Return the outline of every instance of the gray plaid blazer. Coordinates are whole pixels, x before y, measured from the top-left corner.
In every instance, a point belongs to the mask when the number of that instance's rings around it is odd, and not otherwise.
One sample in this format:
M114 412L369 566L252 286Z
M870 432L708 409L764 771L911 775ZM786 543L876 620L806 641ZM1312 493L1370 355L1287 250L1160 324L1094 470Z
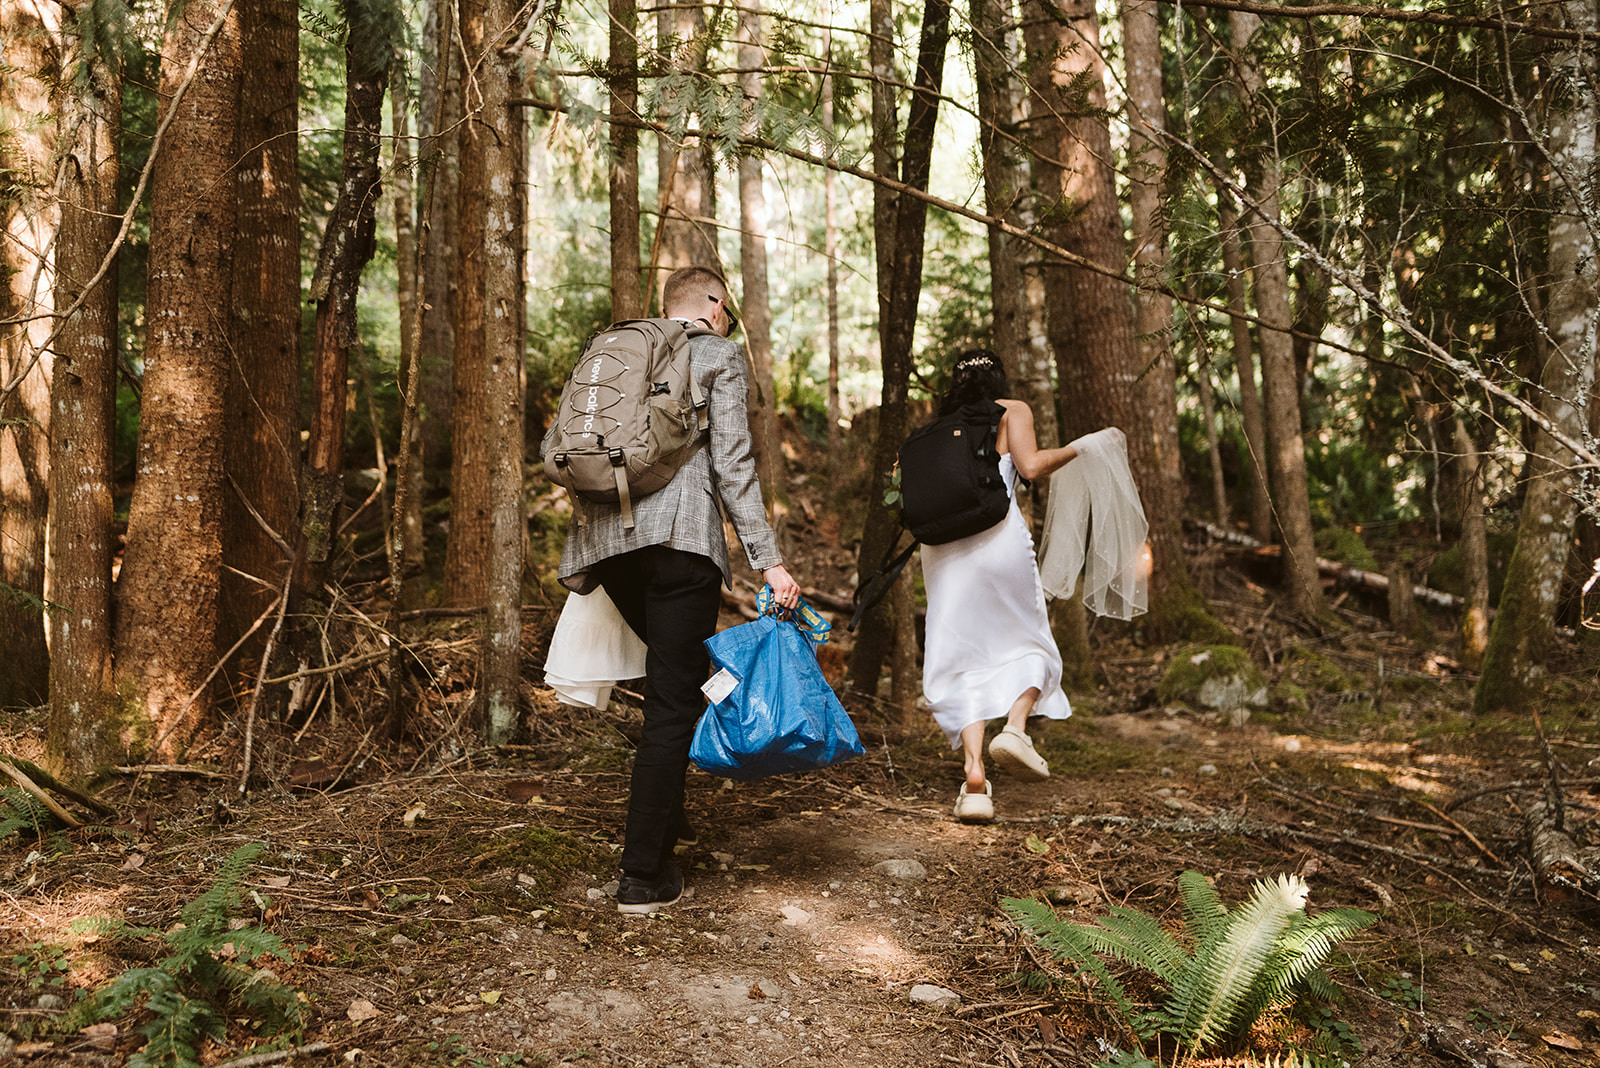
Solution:
M748 375L743 350L734 342L710 334L691 338L691 369L708 401L709 445L698 450L665 487L633 502L634 529L624 529L619 506L572 499L573 514L558 574L562 584L579 593L589 593L598 583L589 570L596 562L643 547L662 544L709 557L718 564L729 587L732 581L718 496L743 545L750 568L758 572L782 563L775 535L767 521L754 460L747 416ZM541 451L547 451L551 443L548 433Z

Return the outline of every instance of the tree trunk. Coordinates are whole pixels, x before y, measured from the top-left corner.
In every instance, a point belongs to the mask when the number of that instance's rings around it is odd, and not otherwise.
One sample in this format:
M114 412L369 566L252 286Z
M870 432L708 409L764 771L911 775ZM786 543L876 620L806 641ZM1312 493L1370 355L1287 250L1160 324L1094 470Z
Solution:
M1239 389L1239 410L1247 450L1242 459L1242 479L1249 488L1249 524L1252 535L1262 542L1273 541L1272 505L1267 472L1267 449L1264 419L1256 378L1254 347L1246 298L1246 270L1239 236L1237 215L1230 196L1218 190L1220 245L1226 280L1227 303L1231 313L1230 321L1233 352Z
M1458 415L1454 421L1453 436L1456 460L1460 474L1457 485L1465 605L1460 616L1461 660L1469 669L1476 670L1481 667L1489 632L1489 587L1487 537L1484 512L1482 468L1483 458L1462 417Z
M1285 551L1284 576L1292 612L1315 621L1325 609L1317 568L1309 501L1297 373L1290 329L1292 321L1285 244L1281 234L1280 193L1283 181L1281 161L1270 147L1257 152L1257 172L1250 182L1255 208L1246 212L1244 222L1250 236L1257 311L1263 323L1260 338L1268 443L1267 457L1276 515ZM1262 19L1252 14L1236 11L1229 14L1233 48L1244 105L1267 108L1260 98L1266 83L1252 57ZM1273 116L1264 110L1263 121L1270 124Z
M773 526L783 546L788 542L786 522L788 491L777 405L773 362L767 260L767 210L763 186L763 169L760 157L748 154L739 160L739 180L741 231L742 320L751 367L751 388L747 403L757 469ZM759 69L764 63L760 0L752 0L739 14L739 80L748 114L745 130L750 137L759 134L759 105L762 93L762 76Z
M1015 74L1020 60L1014 6L1007 0L972 0L970 13L975 81L980 124L979 137L987 214L1026 229L1033 224L1023 207L1031 179L1015 138L1019 126L1020 89ZM1034 413L1036 435L1042 448L1060 444L1048 354L1039 354L1029 342L1028 284L1023 268L1035 258L1030 245L992 223L987 229L993 315L992 326L993 346L1014 386L1014 395L1028 403Z
M1178 471L1175 387L1170 351L1147 368L1140 358L1134 309L1122 281L1093 272L1047 261L1043 274L1049 305L1048 328L1060 371L1062 413L1077 412L1062 435L1069 439L1108 424L1122 428L1127 436L1129 459L1149 519L1152 566L1149 595L1150 612L1142 625L1155 637L1164 637L1190 622L1198 604L1183 553L1181 523L1182 486ZM1115 190L1097 15L1089 0L1050 9L1032 1L1024 11L1032 70L1033 122L1046 158L1036 165L1037 185L1048 211L1040 228L1058 245L1107 267L1120 267L1129 257ZM1088 110L1086 114L1074 97L1086 84ZM1152 116L1141 111L1139 121L1149 139ZM1158 332L1163 342L1170 333L1170 322Z
M416 230L417 200L414 157L409 120L410 107L409 86L403 64L395 64L391 71L390 104L392 133L394 138L391 189L394 200L397 278L397 316L399 325L400 353L397 380L404 398L410 380L419 373L418 352L420 340L415 329L419 295ZM403 564L398 575L420 566L426 549L421 517L424 480L420 437L413 430L408 439L403 432L401 446L410 454L396 457L396 498L403 506L397 509L394 542L390 552L399 552Z
M459 131L458 258L456 273L452 423L451 503L445 567L445 604L454 607L482 606L488 597L488 572L491 507L488 380L489 346L485 280L487 244L484 204L489 196L488 142L499 136L491 124L501 116L485 113L484 88L474 80L484 74L485 0L460 5L460 31L464 60L464 121Z
M491 746L510 742L517 727L521 670L521 596L525 523L522 502L523 421L522 374L525 311L523 222L527 176L523 110L508 104L519 81L514 58L503 51L516 9L509 0L467 0L463 5L464 22L470 26L481 3L477 34L465 35L468 56L483 55L477 79L483 90L483 170L486 181L481 202L467 209L482 213L483 257L481 305L487 315L476 328L483 332L485 441L487 452L488 525L485 566L486 616L479 689L485 742Z
M291 0L249 0L238 7L244 54L250 56L241 73L239 146L243 155L235 173L238 229L234 245L231 342L226 403L226 470L230 485L225 494L222 593L222 641L231 645L278 596L291 563L280 545L293 545L299 508L300 426L300 192L298 168L298 11Z
M458 177L456 136L461 114L460 56L448 14L454 8L443 0L431 0L426 4L423 47L436 61L420 63L419 150L428 188L419 240L421 246L423 318L418 357L417 420L422 484L433 482L428 473L444 469L453 401L454 316L457 258ZM419 508L426 494L418 493Z
M47 764L62 780L83 782L118 755L122 725L117 718L111 656L111 578L113 503L110 483L116 373L117 276L114 261L102 279L89 288L117 235L121 97L120 73L95 60L89 62L84 87L67 98L61 112L61 146L65 151L56 294L62 313L81 297L81 309L61 324L52 394L51 600L64 607L49 616L51 646L50 709L46 727ZM90 60L74 18L68 24L79 62Z
M49 666L44 608L47 517L49 502L51 353L42 351L52 327L54 277L51 262L60 212L53 200L55 143L51 94L59 56L59 7L0 0L0 59L6 66L0 82L0 108L8 127L0 141L0 171L9 187L2 207L5 231L0 260L4 291L0 298L0 505L0 647L5 650L6 668L0 672L0 708L41 704L49 692Z
M840 456L843 411L840 390L841 359L839 326L838 231L836 216L836 174L828 167L823 174L825 210L824 248L826 261L828 378L827 383L827 409L828 421L827 442L830 467L837 464ZM822 0L824 74L820 88L822 120L825 140L831 144L834 137L834 91L832 74L831 7L829 0Z
M651 266L654 272L652 286L658 307L666 276L677 268L695 265L722 269L716 238L715 176L710 146L696 138L678 144L663 134L658 137L658 218ZM672 49L662 58L672 72L704 71L710 41L704 8L697 3L660 7L658 15L658 39L663 49Z
M1135 399L1142 407L1128 432L1131 461L1136 464L1150 528L1149 541L1152 565L1146 631L1160 640L1187 636L1195 612L1205 608L1190 578L1181 525L1185 495L1179 440L1176 367L1173 351L1173 302L1162 290L1167 280L1169 231L1160 191L1167 172L1166 127L1158 4L1153 0L1130 0L1122 8L1130 139L1129 171L1134 270L1138 288L1135 295L1135 365L1129 369L1139 383Z
M343 164L338 197L327 226L309 296L316 302L312 383L313 399L306 468L302 486L301 541L296 582L297 599L313 596L321 589L336 530L342 487L342 452L345 424L349 349L358 343L357 302L362 272L374 253L377 206L380 200L382 110L393 52L390 43L361 39L353 33L346 47L346 95L344 117ZM357 12L347 6L346 19L353 22Z
M1550 121L1549 287L1545 299L1545 318L1550 347L1541 378L1540 409L1553 426L1580 441L1588 429L1587 406L1595 383L1597 279L1594 217L1587 193L1597 157L1596 125L1600 120L1600 104L1589 89L1599 72L1591 50L1569 46L1551 58L1554 75L1584 89L1573 92ZM1474 698L1475 712L1527 712L1535 696L1534 683L1554 642L1555 617L1574 530L1577 478L1571 456L1539 427L1526 465L1527 486L1515 548L1505 576L1498 611L1492 625ZM1600 19L1594 3L1571 0L1559 6L1565 27L1592 33Z
M226 318L217 314L218 295L231 293L236 201L233 179L242 60L239 13L211 0L189 0L170 23L162 45L160 113L177 108L153 169L146 321L151 325L146 343L137 475L130 504L125 556L118 587L115 653L117 681L142 734L129 742L135 752L151 751L164 759L177 759L212 709L206 682L217 653L223 515L225 507L224 461L229 332ZM199 73L177 105L173 99L190 63L199 57Z
M858 558L858 580L864 582L883 560L900 528L882 499L907 428L908 383L912 366L912 348L921 288L927 202L911 196L896 196L888 206L880 203L887 191L875 187L875 227L879 233L879 297L883 387L862 541ZM900 174L901 183L917 190L927 190L950 23L950 5L944 0L926 0L911 108L907 120ZM885 84L892 66L892 32L886 3L873 3L873 49L874 87L874 164L879 173L893 173L891 134L894 127L892 95L883 103L878 93L892 94L892 86ZM896 632L887 600L867 616L851 657L850 675L854 688L872 694Z
M629 125L613 124L609 132L612 161L610 171L610 253L612 317L614 321L639 318L645 314L645 292L641 287L638 131ZM613 115L634 117L638 110L638 21L636 0L610 0L610 110Z
M1229 508L1226 487L1224 466L1222 462L1214 392L1210 376L1211 364L1201 362L1196 369L1196 382L1201 406L1211 479L1213 515L1216 522L1225 526L1229 524Z

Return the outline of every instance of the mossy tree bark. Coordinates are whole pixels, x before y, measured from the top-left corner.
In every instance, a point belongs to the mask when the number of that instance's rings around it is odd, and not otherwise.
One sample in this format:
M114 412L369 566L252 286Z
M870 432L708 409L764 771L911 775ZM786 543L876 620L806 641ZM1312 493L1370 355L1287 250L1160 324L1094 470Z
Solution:
M1581 440L1588 427L1588 407L1595 383L1597 296L1596 217L1588 191L1596 164L1600 105L1593 90L1598 70L1591 48L1569 48L1552 58L1558 81L1573 87L1549 122L1550 191L1549 260L1545 315L1549 347L1540 381L1540 410L1549 423L1573 439ZM1554 637L1555 617L1577 515L1577 477L1572 458L1542 427L1537 427L1525 474L1527 485L1515 548L1505 576L1498 612L1492 624L1473 704L1476 713L1528 711ZM1560 5L1555 15L1566 28L1592 33L1600 22L1594 0L1574 0Z
M463 202L463 212L481 213L483 241L481 274L483 321L462 326L483 333L483 422L486 448L487 532L484 563L486 616L481 657L480 712L484 739L489 746L509 742L518 727L521 668L521 591L524 561L525 520L522 502L523 418L522 374L525 345L524 212L527 162L524 112L509 103L519 82L516 63L505 47L517 11L508 0L466 0L462 7L464 17L481 5L476 33L464 33L468 57L482 57L473 81L482 87L482 126L477 143L483 154L484 185L478 202Z

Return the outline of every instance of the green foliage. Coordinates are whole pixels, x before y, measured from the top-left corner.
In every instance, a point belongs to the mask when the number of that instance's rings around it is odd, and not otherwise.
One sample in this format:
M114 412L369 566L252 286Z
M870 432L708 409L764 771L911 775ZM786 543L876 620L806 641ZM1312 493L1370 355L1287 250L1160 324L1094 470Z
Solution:
M1342 526L1333 526L1316 531L1315 544L1319 554L1361 570L1376 571L1381 569L1381 565L1369 549L1359 532Z
M292 963L292 956L277 935L252 926L230 931L229 910L237 901L244 876L263 846L253 842L234 851L219 867L214 884L181 911L180 922L169 931L129 925L117 918L80 921L78 927L111 939L163 941L169 954L151 966L130 969L90 995L65 1018L64 1028L74 1030L141 1010L151 1018L137 1030L148 1039L145 1048L129 1060L129 1068L199 1068L199 1042L225 1039L228 1017L246 1015L259 1021L264 1035L297 1035L302 1023L298 994L265 966L253 966L271 957Z
M1387 978L1379 994L1386 999L1414 1011L1420 1011L1428 997L1426 992L1422 986L1413 982L1411 978L1404 976Z
M59 820L44 803L27 791L13 786L0 787L0 839L21 831L31 831L40 838L47 832L60 826Z
M61 947L40 942L34 942L23 951L12 955L11 961L29 991L37 992L46 989L59 989L64 986L70 968L65 952Z
M1062 921L1050 907L1036 900L1004 899L1004 910L1044 947L1094 981L1123 1024L1142 1043L1161 1036L1189 1056L1238 1040L1258 1018L1307 994L1326 1000L1337 992L1320 967L1338 941L1374 922L1375 917L1356 909L1331 909L1310 917L1304 907L1309 888L1298 876L1257 881L1250 900L1230 912L1203 874L1189 870L1178 878L1184 921L1182 940L1167 931L1155 918L1126 906L1115 906L1095 924ZM1163 1002L1147 1009L1135 1002L1106 962L1113 961L1150 973L1166 992Z
M1265 678L1246 650L1230 644L1188 646L1173 656L1157 686L1157 696L1163 701L1194 700L1206 703L1205 690L1236 679L1242 693L1253 697L1259 690L1264 698Z

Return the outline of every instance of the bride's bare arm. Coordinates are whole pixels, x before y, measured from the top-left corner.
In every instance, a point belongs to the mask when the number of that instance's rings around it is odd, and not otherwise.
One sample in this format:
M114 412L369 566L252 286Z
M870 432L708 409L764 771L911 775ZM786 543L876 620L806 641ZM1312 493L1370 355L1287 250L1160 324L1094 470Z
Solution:
M998 402L1007 410L1001 421L997 442L999 452L1009 453L1019 474L1030 481L1050 475L1077 456L1077 450L1071 445L1042 449L1038 447L1031 410L1027 404L1017 400L1003 399Z

